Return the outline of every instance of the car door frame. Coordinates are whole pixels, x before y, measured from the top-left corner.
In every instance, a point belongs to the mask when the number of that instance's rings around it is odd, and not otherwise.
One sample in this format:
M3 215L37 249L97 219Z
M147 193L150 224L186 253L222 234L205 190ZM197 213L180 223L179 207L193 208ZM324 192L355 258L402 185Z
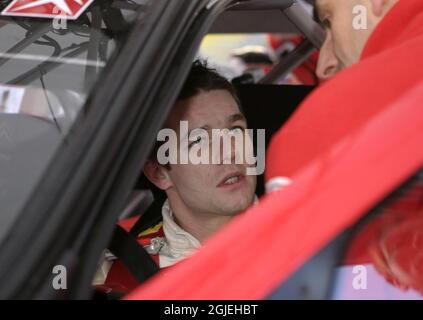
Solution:
M92 294L91 283L101 253L110 241L118 215L124 206L125 199L137 180L135 172L139 172L154 142L155 137L180 89L205 32L211 27L212 18L231 1L179 1L155 0L149 17L144 21L138 21L129 35L127 43L117 57L106 68L102 78L95 86L84 107L84 119L77 122L64 144L57 152L45 175L24 208L19 219L0 247L0 268L0 298L37 299L49 298L88 299ZM52 287L55 266L66 266L68 286L66 290L56 290Z

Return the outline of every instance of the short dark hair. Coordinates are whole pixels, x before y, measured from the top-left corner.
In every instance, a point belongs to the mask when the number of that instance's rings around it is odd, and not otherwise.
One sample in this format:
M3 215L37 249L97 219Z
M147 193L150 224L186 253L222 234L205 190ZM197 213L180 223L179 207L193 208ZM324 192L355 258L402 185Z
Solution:
M241 112L242 111L240 103L235 87L224 77L218 73L216 69L209 67L206 60L195 60L192 65L191 69L183 87L176 101L188 99L197 95L202 92L206 92L214 90L224 90L228 91L237 103L239 107Z

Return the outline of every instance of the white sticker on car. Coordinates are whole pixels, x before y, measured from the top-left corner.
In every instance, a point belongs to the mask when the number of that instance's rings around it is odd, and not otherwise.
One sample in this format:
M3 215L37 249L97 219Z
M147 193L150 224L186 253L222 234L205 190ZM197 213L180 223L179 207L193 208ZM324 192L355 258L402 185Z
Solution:
M19 113L20 111L25 90L24 88L8 86L0 86L0 113Z

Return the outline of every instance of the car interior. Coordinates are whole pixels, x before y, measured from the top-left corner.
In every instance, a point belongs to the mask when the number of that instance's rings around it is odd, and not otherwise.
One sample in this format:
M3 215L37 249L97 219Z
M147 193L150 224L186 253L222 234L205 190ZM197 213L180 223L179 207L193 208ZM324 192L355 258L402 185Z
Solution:
M272 136L289 118L301 102L314 89L315 85L287 85L279 84L279 80L283 78L311 55L322 42L324 33L321 28L312 18L310 8L294 1L269 1L258 4L253 1L246 3L241 3L231 7L217 18L208 34L228 34L241 33L245 34L260 33L296 33L302 36L304 40L290 52L279 59L267 74L255 81L250 79L244 81L241 76L232 79L240 99L242 107L247 119L250 129L266 129L266 147L270 141ZM142 214L152 199L152 195L148 190L152 186L141 176L133 194L129 196L127 206L123 211L121 217L130 217L135 213ZM257 192L259 196L264 194L264 184L261 176L258 181ZM266 23L262 24L264 16ZM140 203L140 208L134 203ZM132 214L128 212L132 208ZM148 217L143 214L144 218Z
M253 79L244 75L231 79L237 90L250 129L266 129L266 147L275 132L286 122L300 104L315 87L308 85L288 85L278 84L279 81L309 57L322 42L322 31L311 18L311 13L306 14L304 10L292 10L287 2L279 1L277 5L283 7L281 16L281 7L275 8L275 2L269 1L270 8L262 5L241 4L225 12L217 19L210 32L219 34L232 33L267 32L285 33L298 32L305 38L296 48L277 62L269 72L258 79ZM320 299L337 298L340 289L335 287L337 276L336 269L342 266L349 247L358 233L369 226L371 222L387 215L391 205L405 200L401 196L404 190L416 188L421 195L421 187L415 187L422 183L420 174L404 185L403 189L394 193L366 215L352 227L344 231L310 259L286 281L270 295L267 299ZM125 209L124 218L140 216L129 232L131 236L129 240L122 230L116 230L120 241L112 241L111 251L121 259L130 270L135 270L143 265L142 259L132 263L127 255L121 253L118 248L128 242L133 242L134 238L144 230L157 224L161 219L160 208L165 198L141 175L134 192L128 199L128 205ZM141 283L157 272L158 268L146 262L144 269L146 273L136 276ZM264 185L263 176L258 176L257 195L264 195ZM142 253L145 259L149 261L149 257ZM266 16L265 23L262 16ZM286 11L287 6L290 10Z
M302 35L303 41L293 50L279 59L270 71L260 79L253 80L240 77L232 79L238 91L250 128L255 129L266 129L266 146L272 135L289 117L298 105L312 90L314 86L290 86L277 84L279 79L283 78L315 51L315 47L322 43L323 33L321 29L310 17L310 11L303 5L291 0L286 1L254 1L237 4L228 8L214 23L208 34L228 34L241 33L245 34L260 33L294 33ZM49 150L54 151L61 138L67 135L86 97L80 92L74 90L58 89L45 89L25 84L38 75L33 69L30 73L21 76L21 80L13 82L13 87L6 87L2 99L9 96L7 91L16 92L20 88L25 92L21 110L3 112L2 117L15 118L20 122L25 122L26 131L20 131L19 135L26 134L35 150L45 150L45 152L37 153L36 157L42 157L39 163L46 163L45 156L52 156ZM148 190L150 186L145 187L145 180L141 177L140 182L128 198L128 204L121 214L121 218L143 213L152 199L152 194ZM52 140L54 136L57 143L36 147L38 143L45 144L44 138L37 138L26 122L39 122L50 129L48 135ZM261 196L264 192L263 178L260 176L256 193ZM46 33L45 27L40 26L39 31L32 41ZM33 101L39 101L37 110L33 110ZM25 44L19 46L28 46L28 39L24 39ZM0 149L8 147L3 142ZM281 105L276 101L284 101ZM43 170L39 168L40 175Z
M317 46L321 44L323 39L323 33L320 27L311 17L310 7L296 3L292 9L293 1L269 1L264 5L257 6L254 2L236 5L223 13L214 23L209 33L214 35L263 33L298 34L303 40L289 52L280 57L268 73L263 74L261 78L253 79L246 74L235 77L231 79L237 91L243 109L250 129L266 129L266 148L273 134L289 119L303 99L314 89L314 85L282 85L279 81L285 77L315 52ZM127 204L120 214L120 221L131 218L137 221L127 233L118 225L109 247L110 251L119 258L137 280L141 283L160 270L151 262L151 258L137 245L135 238L143 231L154 226L161 221L161 207L165 199L162 193L141 174L139 180L133 191L127 198ZM260 196L264 194L264 176L258 176L256 195ZM267 23L262 24L264 16ZM213 63L213 56L208 61Z

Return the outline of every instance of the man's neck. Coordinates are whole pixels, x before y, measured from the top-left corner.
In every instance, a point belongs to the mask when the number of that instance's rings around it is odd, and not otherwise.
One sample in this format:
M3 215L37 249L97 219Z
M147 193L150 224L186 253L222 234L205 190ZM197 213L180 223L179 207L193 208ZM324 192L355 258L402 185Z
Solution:
M174 220L182 229L190 234L194 237L201 243L202 243L224 226L229 223L233 216L228 216L202 212L202 213L197 212L193 212L179 199L174 199L169 198L169 205L172 211Z

